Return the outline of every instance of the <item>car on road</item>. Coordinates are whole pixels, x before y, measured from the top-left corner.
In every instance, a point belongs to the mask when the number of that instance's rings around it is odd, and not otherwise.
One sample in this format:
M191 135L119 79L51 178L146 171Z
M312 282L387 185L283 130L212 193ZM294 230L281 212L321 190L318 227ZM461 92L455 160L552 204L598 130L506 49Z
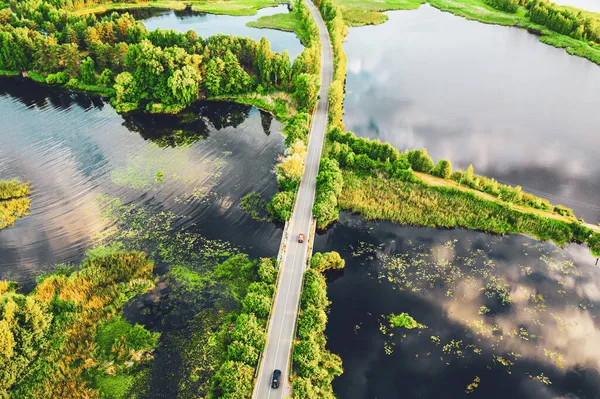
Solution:
M298 237L298 241L299 243L303 243L304 241L304 234L300 233Z
M277 369L273 372L271 387L275 389L279 388L280 384L281 375L281 371Z

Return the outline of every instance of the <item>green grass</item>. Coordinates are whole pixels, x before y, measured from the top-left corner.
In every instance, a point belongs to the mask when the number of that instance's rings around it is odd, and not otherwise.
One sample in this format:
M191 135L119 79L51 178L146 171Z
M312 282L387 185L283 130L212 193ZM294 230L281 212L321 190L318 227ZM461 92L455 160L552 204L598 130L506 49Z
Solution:
M179 10L184 9L190 4L193 11L206 12L206 13L227 15L240 16L249 16L254 15L262 8L275 6L282 3L287 3L287 0L221 0L187 1L165 0L156 0L154 1L139 3L112 3L102 4L81 8L73 11L74 14L79 15L94 13L104 13L109 11L118 10L140 8L148 8L148 7Z
M335 2L342 7L344 19L349 26L355 26L374 25L383 23L387 21L388 17L381 12L396 10L409 10L418 8L421 4L425 3L425 0L339 0Z
M105 374L101 374L96 377L96 384L98 389L101 393L103 398L120 399L129 398L128 394L134 383L134 376L126 374L120 373L114 376Z
M294 32L306 47L307 44L305 35L301 27L302 26L299 13L295 11L288 13L284 13L261 17L255 21L248 22L247 26L255 28L275 29L283 31Z
M0 69L0 76L6 76L8 77L19 76L21 72L15 71L4 70Z
M344 187L338 202L340 208L360 213L368 220L388 220L399 223L417 226L444 227L448 228L459 227L499 234L526 234L541 240L551 240L562 246L577 239L573 224L513 209L509 205L483 199L474 194L446 187L404 182L396 179L388 179L382 176L360 176L353 172L344 171Z

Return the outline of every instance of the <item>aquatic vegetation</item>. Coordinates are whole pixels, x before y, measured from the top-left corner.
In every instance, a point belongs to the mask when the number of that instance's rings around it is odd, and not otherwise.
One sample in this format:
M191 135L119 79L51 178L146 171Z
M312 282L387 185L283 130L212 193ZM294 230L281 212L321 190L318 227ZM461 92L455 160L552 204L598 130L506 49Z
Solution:
M521 270L522 265L508 265L499 261L494 249L497 239L485 244L487 249L476 248L466 252L457 252L454 240L439 243L432 247L423 244L417 245L407 240L401 252L389 254L384 250L376 253L378 278L381 283L440 306L452 323L458 323L464 327L464 335L431 328L423 343L419 355L440 353L440 362L451 365L453 360L473 361L472 356L481 357L488 366L510 374L531 372L528 362L558 369L567 369L577 364L595 364L596 357L573 353L571 338L584 345L587 338L578 339L574 327L580 329L593 319L593 310L588 307L588 301L577 296L572 285L565 285L560 278L578 276L580 284L586 284L586 274L570 259L546 245L527 245L529 256L537 255L537 260L532 259L529 268L532 274L545 276L545 284L529 288L526 273L515 279L512 272ZM387 336L383 350L386 355L405 338L392 334L393 323L415 325L414 319L404 314L387 316L389 323L380 323L380 331ZM551 384L550 380L543 375L533 378L543 384ZM564 296L555 295L556 287L563 287ZM453 296L445 295L450 290Z
M467 393L471 393L476 389L477 389L481 380L479 376L476 376L473 381L472 383L468 384L464 391Z
M262 198L260 193L256 192L252 192L243 197L241 202L240 207L244 212L248 214L255 220L263 222L267 222L271 220L271 218L267 210L268 202Z
M18 218L28 215L31 203L30 199L26 197L30 194L30 183L22 183L16 180L6 181L0 181L0 229L13 225Z
M115 398L136 398L141 391L130 392L133 383L144 376L144 366L153 356L157 335L138 325L132 325L119 316L119 312L132 297L149 291L154 285L152 274L153 266L144 253L105 251L104 253L90 254L77 271L52 273L41 276L38 285L32 293L24 295L9 291L3 292L0 304L3 354L2 365L3 373L0 385L0 395L17 398L44 397L95 397L101 394L120 392Z
M516 211L507 206L480 198L470 193L444 187L431 186L403 181L399 179L387 179L381 176L363 175L343 170L345 184L339 199L339 203L341 208L361 213L365 218L372 220L389 220L410 225L440 227L462 227L500 234L528 234L542 240L552 240L560 246L577 240L576 232L580 228L578 223L569 223L540 216L536 214Z
M397 315L391 314L387 317L389 321L390 327L396 328L400 328L413 329L417 328L421 329L426 327L419 323L407 313L401 313Z

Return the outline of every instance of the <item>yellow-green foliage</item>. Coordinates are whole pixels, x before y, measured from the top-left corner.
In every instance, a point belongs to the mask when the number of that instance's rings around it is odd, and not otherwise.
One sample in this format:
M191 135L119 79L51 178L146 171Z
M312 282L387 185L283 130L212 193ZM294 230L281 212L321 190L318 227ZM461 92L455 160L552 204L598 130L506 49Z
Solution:
M44 276L34 291L28 295L5 293L0 298L0 367L4 371L0 376L0 397L27 398L94 398L100 395L89 379L93 375L109 376L132 372L136 367L125 367L125 361L137 364L151 357L151 351L157 337L136 326L127 335L135 338L132 344L127 338L114 335L108 355L102 351L97 351L95 341L98 326L113 319L128 300L134 295L146 292L153 287L152 276L153 265L142 252L111 252L92 256L84 261L81 270L73 273L61 272ZM106 365L109 356L112 364ZM139 339L151 337L151 341Z
M544 217L531 213L523 213L512 209L508 206L480 198L475 194L441 186L427 186L423 184L407 182L382 176L358 176L355 172L344 171L344 187L338 202L340 208L361 213L365 218L373 220L389 220L400 223L418 226L445 227L462 227L500 234L519 233L528 234L542 240L551 240L560 245L575 241L585 241L591 231L576 223L568 223Z
M353 26L374 25L383 23L387 21L388 17L381 12L395 10L406 10L415 9L425 2L424 0L336 0L336 3L340 5L343 9L343 17L348 25Z
M329 304L326 289L327 285L324 276L313 268L305 272L304 285L301 300L301 309L298 319L298 338L293 351L293 369L296 374L293 383L294 397L311 399L324 398L335 398L331 384L333 379L343 373L341 358L337 355L332 353L326 349L326 337L324 333L327 321L326 311Z
M29 183L22 183L16 180L12 180L10 181L0 181L0 229L13 225L18 218L28 215L31 203L27 197L30 193L30 187Z

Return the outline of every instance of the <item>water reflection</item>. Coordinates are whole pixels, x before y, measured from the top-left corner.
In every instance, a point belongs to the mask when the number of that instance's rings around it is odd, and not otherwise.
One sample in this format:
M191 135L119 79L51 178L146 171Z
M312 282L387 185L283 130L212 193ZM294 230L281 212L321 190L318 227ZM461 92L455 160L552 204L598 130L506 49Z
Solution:
M596 110L596 104L600 103L600 68L589 61L568 55L562 50L539 43L537 38L523 30L483 24L459 18L425 5L418 10L388 13L390 20L383 25L351 29L346 45L349 64L344 118L346 127L361 136L376 137L402 148L426 147L435 159L449 158L455 167L464 168L473 163L475 171L508 183L521 185L527 190L548 197L553 203L563 203L574 208L577 214L594 223L600 221L600 168L596 161L600 140L596 126L600 125L600 115Z
M332 302L327 332L329 348L342 356L345 372L334 384L336 393L340 398L441 397L465 397L467 386L479 377L479 385L467 396L477 398L552 398L563 397L598 398L600 382L600 270L585 247L571 245L563 250L522 236L499 237L470 231L403 227L388 223L366 223L356 216L343 214L340 223L316 241L316 251L338 250L346 260L346 269L332 278L328 285L329 298ZM385 316L406 312L428 328L411 330L390 328Z
M246 105L209 102L196 103L179 116L132 114L121 116L99 98L46 89L26 81L3 79L0 83L0 113L3 117L4 128L0 132L0 178L16 177L31 181L33 186L31 216L19 220L14 227L0 230L0 278L14 278L30 286L34 275L43 265L79 261L96 236L109 226L103 215L103 202L98 199L100 194L121 198L123 203L150 204L183 217L177 228L197 230L207 238L228 241L254 256L273 256L277 251L280 231L276 226L254 222L239 209L239 202L244 195L252 191L262 192L266 197L277 192L276 180L271 171L275 158L284 150L283 139L280 134L266 135L265 130L279 132L280 124L276 121L267 122L258 110Z
M208 14L187 9L183 10L164 10L152 8L134 9L121 12L129 12L137 19L142 21L150 32L158 28L165 30L175 30L183 33L189 30L193 30L200 36L205 38L216 34L232 34L236 36L249 37L257 41L264 37L269 40L273 51L278 52L288 51L292 60L303 51L303 47L299 40L294 33L268 29L259 29L246 26L248 22L254 21L261 17L282 13L288 13L290 9L285 5L260 9L256 15L250 16L235 16Z
M597 0L558 0L552 2L561 5L576 7L577 8L594 12L600 12L600 2Z

